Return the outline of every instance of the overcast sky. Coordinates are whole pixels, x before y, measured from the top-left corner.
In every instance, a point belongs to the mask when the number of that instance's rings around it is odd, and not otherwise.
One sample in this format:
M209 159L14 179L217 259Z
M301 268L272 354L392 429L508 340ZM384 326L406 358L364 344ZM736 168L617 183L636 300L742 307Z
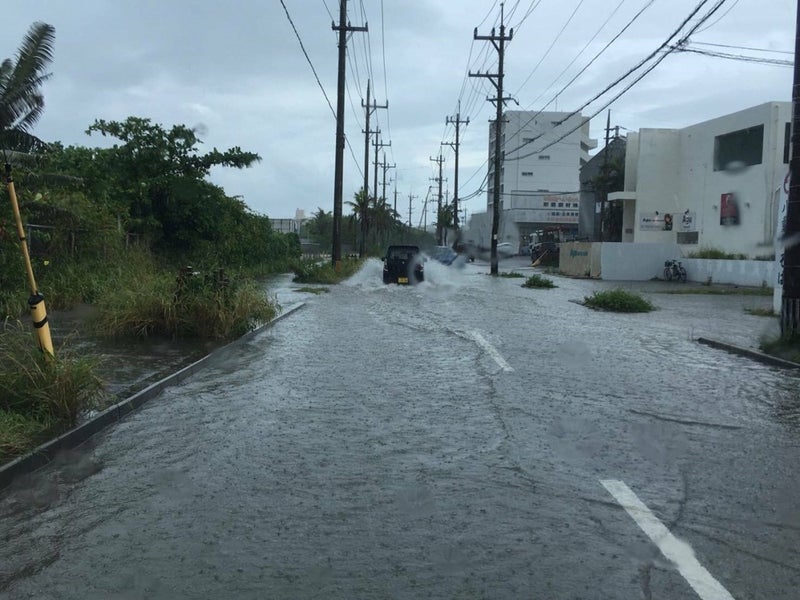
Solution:
M180 123L197 127L207 149L239 146L262 156L260 164L246 170L215 169L211 178L231 195L241 195L253 210L271 217L293 217L296 209L333 209L335 118L307 62L279 0L80 0L11 0L4 3L0 58L12 57L32 21L43 21L56 26L53 78L45 84L46 110L34 133L45 140L99 147L109 141L83 133L96 118L121 120L136 114L167 126ZM348 13L353 26L368 22L369 34L352 32L348 46L346 132L355 159L348 148L345 157L344 200L349 200L362 184L364 146L362 101L370 72L379 103L389 100L389 109L375 111L391 165L390 201L396 184L401 212L407 214L408 194L415 194L413 220L417 224L441 142L453 140L453 128L445 126L445 117L455 115L460 98L462 118L471 119L461 136L460 197L477 191L486 173L488 126L494 107L485 98L495 93L488 80L466 77L467 70L496 70L496 53L488 42L473 41L473 29L485 36L499 19L499 3L492 0L349 0ZM506 23L514 27L514 38L507 46L505 87L525 110L575 110L663 43L702 0L506 0ZM675 52L611 106L612 124L634 130L647 127L681 127L769 101L788 101L791 97L792 69ZM787 51L794 49L795 0L728 0L691 41ZM336 106L337 41L330 22L338 16L338 0L284 0L332 106ZM650 6L555 102L556 95L641 9ZM707 50L786 60L792 55L703 46ZM453 152L445 146L445 187L453 188ZM605 111L591 122L592 138L604 137ZM467 202L469 213L485 209L485 193ZM602 108L605 96L582 111L587 116ZM701 16L719 0L707 0Z

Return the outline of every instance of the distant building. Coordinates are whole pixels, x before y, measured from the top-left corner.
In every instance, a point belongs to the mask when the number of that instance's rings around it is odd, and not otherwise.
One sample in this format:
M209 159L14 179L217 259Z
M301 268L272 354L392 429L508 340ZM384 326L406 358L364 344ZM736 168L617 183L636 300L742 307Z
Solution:
M780 191L788 172L791 125L791 102L771 102L680 129L644 129L628 135L625 169L625 191L611 194L609 199L623 204L622 242L668 242L681 244L685 253L705 246L751 257L764 257L772 255Z
M622 172L618 177L613 177L617 166L624 172L626 149L627 144L625 138L616 136L609 141L608 150L602 149L583 165L580 171L580 202L578 232L578 239L597 242L600 238L600 214L602 195L602 190L597 188L596 183L603 170L603 164L607 161L609 179L620 179ZM617 217L622 210L622 203L610 203L606 208L607 226L615 219L609 217ZM607 231L603 237L604 241L621 241L621 231ZM617 187L612 184L608 193L622 190L623 185Z
M295 218L270 218L270 222L273 230L282 233L297 233L298 235L302 235L302 226L308 220L305 216L304 209L297 209L296 211Z
M529 239L533 232L547 227L562 226L576 234L578 226L580 178L580 167L589 160L589 150L597 146L597 142L589 137L589 121L579 114L569 118L570 112L505 111L502 129L502 150L504 158L501 165L500 189L502 218L514 222L522 240ZM493 212L494 189L494 157L495 123L489 130L489 162L487 212ZM564 135L564 140L553 143Z

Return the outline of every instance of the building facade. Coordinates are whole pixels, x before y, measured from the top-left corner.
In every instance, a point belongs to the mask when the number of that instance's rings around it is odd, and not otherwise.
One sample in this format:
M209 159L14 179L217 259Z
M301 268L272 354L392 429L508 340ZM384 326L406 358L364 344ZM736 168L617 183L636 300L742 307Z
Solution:
M535 231L545 228L560 227L577 232L579 212L580 191L580 167L589 160L589 151L598 143L589 137L589 121L580 115L569 116L568 112L505 111L501 134L502 154L500 181L500 208L504 219L515 223L521 238L526 239ZM487 210L491 215L494 199L494 160L495 124L491 123L489 134L489 162Z
M772 255L780 192L788 173L791 124L791 102L770 102L681 129L644 129L628 135L625 168L625 191L609 195L609 199L623 203L623 242L647 242L678 243L685 254L703 248L712 248L751 258L765 258Z

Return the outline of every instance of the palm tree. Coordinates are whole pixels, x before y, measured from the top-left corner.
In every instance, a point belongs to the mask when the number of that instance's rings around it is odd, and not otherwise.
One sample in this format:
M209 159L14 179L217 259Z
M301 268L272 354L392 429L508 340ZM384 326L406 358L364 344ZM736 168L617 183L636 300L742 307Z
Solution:
M352 208L355 215L360 224L361 236L359 243L359 257L363 258L366 254L367 239L369 231L369 224L371 217L371 200L362 189L354 195L354 201L348 201L347 204Z
M44 299L37 286L31 264L13 181L11 177L11 156L28 153L46 147L44 143L31 133L31 129L41 116L44 108L44 99L40 90L41 84L51 76L43 71L51 61L55 32L51 25L36 22L32 25L18 50L16 62L7 59L0 63L0 149L3 154L8 191L20 239L20 245L25 263L31 295L28 301L40 347L46 353L53 356L53 350Z
M55 27L38 21L31 26L17 53L16 62L11 59L5 59L0 65L0 148L4 153L4 157L9 163L9 151L25 153L44 148L45 144L30 132L32 128L42 115L44 107L44 98L40 90L41 86L52 74L44 72L52 60L55 35Z

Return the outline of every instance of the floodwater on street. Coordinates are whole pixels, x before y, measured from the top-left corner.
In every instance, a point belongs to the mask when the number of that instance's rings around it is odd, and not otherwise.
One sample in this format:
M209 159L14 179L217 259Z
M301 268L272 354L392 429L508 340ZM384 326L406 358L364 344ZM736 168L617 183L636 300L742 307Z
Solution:
M659 308L648 314L599 313L572 302L614 283L553 277L557 289L522 289L522 279L491 278L483 263L449 267L426 262L426 282L415 286L383 285L379 260L370 260L356 276L318 296L286 288L277 295L281 304L304 300L308 305L268 330L216 354L210 366L46 468L0 492L0 599L315 598L771 599L796 597L800 584L800 482L800 406L796 374L697 344L700 335L750 347L775 330L777 320L746 314L744 308L770 308L771 297L658 294L659 282L623 284L641 292ZM519 258L500 264L530 274Z

